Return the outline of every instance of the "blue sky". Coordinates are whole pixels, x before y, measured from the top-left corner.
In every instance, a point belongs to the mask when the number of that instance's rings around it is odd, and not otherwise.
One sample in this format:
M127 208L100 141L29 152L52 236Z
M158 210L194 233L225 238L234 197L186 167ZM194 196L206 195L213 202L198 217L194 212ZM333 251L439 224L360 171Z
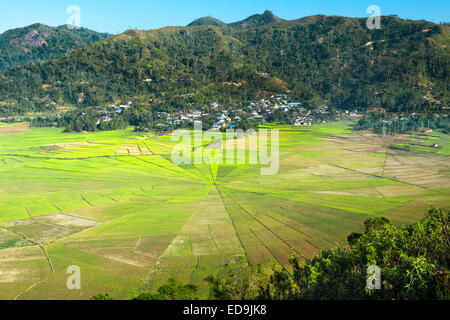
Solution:
M197 18L205 16L213 16L225 22L232 22L241 20L252 14L261 13L268 8L283 19L295 19L306 16L316 14L340 15L354 17L367 17L366 8L371 5L379 5L382 15L396 14L403 18L414 19L424 19L436 22L449 21L450 0L316 0L312 1L302 0L169 0L43 0L2 0L0 4L0 33L10 29L29 25L38 22L54 26L65 24L69 16L66 12L69 5L78 5L81 10L81 26L103 32L116 33L132 28L147 29L154 29L170 25L175 26L185 25Z

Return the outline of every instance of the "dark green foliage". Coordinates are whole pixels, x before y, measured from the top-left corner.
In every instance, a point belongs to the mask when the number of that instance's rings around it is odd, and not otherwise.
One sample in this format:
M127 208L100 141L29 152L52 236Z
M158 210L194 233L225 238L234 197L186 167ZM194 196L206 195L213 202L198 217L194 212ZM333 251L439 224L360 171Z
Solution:
M278 109L270 114L267 118L267 122L271 123L275 123L284 125L288 124L287 125L292 124L292 118L289 113L283 111Z
M144 293L141 294L132 300L195 300L198 289L197 286L191 284L185 285L181 284L181 282L175 278L170 278L167 283L160 287L156 292Z
M109 35L96 32L85 28L75 29L70 29L66 26L62 26L55 28L40 24L35 24L27 27L9 30L0 35L0 70L10 67L59 58L76 49L85 47L95 42L105 39Z
M437 117L433 115L412 117L389 117L385 114L373 113L372 114L366 115L353 126L355 130L370 130L377 134L384 135L392 135L403 134L422 131L426 129L438 130L446 132L450 131L450 122L447 116L443 117Z
M101 293L92 297L91 298L90 300L94 300L98 301L102 300L105 301L110 301L115 299L107 293Z
M315 16L293 21L263 22L267 18L273 18L269 13L250 20L264 20L252 27L241 28L213 26L172 27L149 31L131 30L72 53L65 57L44 63L10 68L0 74L0 113L33 111L51 108L53 103L81 107L111 104L117 101L149 101L164 105L169 109L180 109L190 105L204 106L211 100L226 104L244 103L261 96L291 90L290 95L312 106L324 104L337 108L366 110L372 107L382 107L389 111L412 112L440 112L442 106L448 105L449 69L450 64L449 27L424 21L407 21L392 17L384 17L382 30L367 30L366 20L331 16Z
M362 234L358 233L352 233L351 235L347 237L347 241L348 245L352 246L361 238Z
M210 285L210 300L248 300L252 299L257 295L259 287L264 285L264 276L262 272L261 266L251 267L239 265L239 266L233 263L228 263L223 266L217 276L210 276L205 279Z
M270 280L270 287L261 287L260 298L267 299L297 299L318 300L353 299L404 300L450 299L450 288L448 283L450 259L450 228L449 213L439 209L430 209L423 221L400 229L394 226L388 218L382 217L370 218L365 224L366 229L364 235L354 234L349 238L350 249L338 248L334 250L325 250L312 259L300 265L295 255L290 259L293 267L293 280L283 271L274 273ZM382 290L373 290L367 289L366 284L368 276L367 267L377 265L381 270Z
M122 116L115 115L111 117L107 115L108 121L100 121L103 115L96 109L87 108L82 111L76 111L68 112L60 116L37 117L31 121L31 126L36 127L56 127L65 128L63 132L86 132L107 131L124 129L129 126L128 119Z

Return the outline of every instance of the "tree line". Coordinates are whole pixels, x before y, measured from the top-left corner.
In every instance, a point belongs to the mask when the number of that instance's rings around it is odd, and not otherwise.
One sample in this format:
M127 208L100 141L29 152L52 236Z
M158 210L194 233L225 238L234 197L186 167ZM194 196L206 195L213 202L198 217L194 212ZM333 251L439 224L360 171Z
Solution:
M405 134L415 132L420 132L426 130L439 130L448 133L450 132L450 122L447 116L443 117L437 117L434 115L429 115L407 116L403 117L399 116L394 117L390 117L383 113L373 113L365 115L352 127L356 130L369 130L380 135L390 135Z

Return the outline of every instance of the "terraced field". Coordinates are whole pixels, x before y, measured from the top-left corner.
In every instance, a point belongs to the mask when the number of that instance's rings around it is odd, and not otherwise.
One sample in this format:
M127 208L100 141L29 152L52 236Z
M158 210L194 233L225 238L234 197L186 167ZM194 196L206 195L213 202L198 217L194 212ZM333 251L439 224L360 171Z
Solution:
M61 134L59 129L29 128L24 124L0 126L0 299L87 299L100 292L107 292L119 299L130 298L141 290L157 287L171 276L200 285L202 294L208 294L204 277L218 272L224 263L279 266L289 269L288 260L292 248L305 257L313 255L321 249L344 245L347 235L361 230L363 221L371 215L387 215L397 224L411 223L420 218L429 205L450 207L450 139L447 135L432 133L410 137L393 138L350 132L347 121L308 127L280 127L280 169L277 175L267 176L260 175L260 165L208 165L177 165L171 161L171 152L176 143L168 136L151 136L127 130L89 134ZM66 289L67 266L76 265L81 268L82 290ZM442 145L442 150L425 146L435 143ZM396 147L406 144L411 146L409 152Z

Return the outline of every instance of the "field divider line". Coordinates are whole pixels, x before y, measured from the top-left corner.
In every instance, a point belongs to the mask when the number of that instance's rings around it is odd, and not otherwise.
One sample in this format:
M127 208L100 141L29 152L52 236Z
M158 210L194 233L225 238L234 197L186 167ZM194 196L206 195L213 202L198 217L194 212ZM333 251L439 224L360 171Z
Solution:
M274 217L274 216L270 214L266 214L266 216L272 219L289 228L311 239L313 239L313 237L291 226ZM321 249L317 247L308 241L307 242L309 243L314 247L319 250ZM261 194L257 193L255 194L262 195L268 195L266 194ZM242 208L242 207L240 208L244 210L246 210ZM327 241L329 240L323 239ZM256 192L251 192L254 193ZM306 242L306 239L305 240Z
M35 283L24 291L15 296L13 300L16 301L19 297L23 295L27 292L34 288L35 287L42 282L37 282Z
M385 171L387 163L387 161L390 155L391 157L391 154L386 150L385 155L385 160L383 166L382 173L381 173L384 178L385 175Z
M38 219L34 218L33 217L33 221L37 222L37 223L42 225L49 226L57 227L68 230L72 232L77 233L83 230L84 229L79 229L76 227L67 226L55 224L47 222L39 221ZM44 217L46 216L41 216Z
M30 219L34 219L30 212L28 208L25 208L27 213L30 218Z
M233 219L226 205L222 194L220 190L216 184L215 186L216 188L219 193L223 205L229 217L236 234L237 238L238 239L241 246L244 251L247 261L247 263L250 267L251 265L251 264L245 247L240 237Z
M136 212L130 213L110 220L104 221L89 219L81 217L65 214L64 215L72 216L72 217L89 220L94 222L103 223L108 223L116 221L124 218L142 214L145 212L142 212L148 208L143 208ZM152 209L156 209L161 207L172 201L187 195L188 194L196 192L197 191L193 191L186 194L181 195L171 198L168 199L152 207Z
M142 287L148 278L156 271L155 266L159 264L162 258L170 245L170 243L165 250L155 261L149 268L148 272L146 274L142 279L140 283L137 287L138 291ZM156 207L161 207L173 200L180 198L187 195L180 195L180 196L166 200L161 204ZM117 220L127 216L131 216L141 214L139 213L133 213L110 221L112 221ZM177 234L172 241L172 242L177 238L178 234Z
M224 191L230 199L250 217L257 221L258 222L263 226L277 238L281 241L287 246L291 249L295 248L286 241L279 236L272 230L268 227L262 222L245 209L231 197L228 195L226 191Z
M284 223L271 215L269 215L267 216L275 220L289 228L290 228L295 231L308 237L311 239L315 239L313 237ZM323 234L321 236L323 240L329 243L334 247L336 246L336 243L333 243L329 240L325 238ZM305 241L318 250L322 250L308 240L306 238Z
M94 207L94 205L90 202L83 196L81 195L82 200L83 200L92 207Z
M143 162L159 167L167 171L173 172L174 173L179 176L181 176L186 179L191 178L195 178L195 179L203 182L203 179L201 179L198 177L194 175L193 176L189 175L187 177L181 172L176 171L167 167L165 167L162 165L157 164L140 158L137 156L133 158L135 158ZM128 163L138 166L139 167L141 167L137 165L132 163ZM121 161L121 162L126 163L128 162ZM119 159L118 161L120 161Z
M209 169L211 176L212 181L215 186L216 183L215 178L213 174L210 161L209 156L207 159Z
M143 237L139 237L137 242L134 248L131 249L133 250L131 250L133 254L139 255L145 257L153 259L153 258L155 258L150 255L143 253L139 251L138 252L138 248L141 242L142 238Z
M391 153L390 154L394 159L396 161L401 164L402 167L406 167L409 165L407 165L401 161L395 156L393 155L395 154Z
M194 164L195 167L198 172L204 177L205 177L205 181L209 183L211 179L206 175Z
M313 237L293 227L283 222L276 218L271 215L265 215L267 216L283 225L303 235L311 239L313 239ZM316 248L320 250L320 249L316 247Z
M268 217L274 220L288 228L295 231L311 239L313 239L314 238L307 234L281 221L271 215L266 215L266 217ZM306 242L314 248L320 251L321 249L317 247L317 246L307 239L304 239L305 241ZM300 252L299 254L303 256L302 257L306 259ZM325 241L329 242L329 241L324 238Z
M63 209L62 211L56 204L52 203L52 204L59 212L61 215L63 213Z
M0 227L16 234L28 241L40 247L42 250L48 262L52 274L56 273L55 272L51 261L43 245L37 242L26 237L25 235L18 231L7 227L1 226Z
M165 167L162 165L139 158L138 159L142 161L153 165L169 171L173 172L186 178L186 176L181 172L176 171L167 167ZM200 181L204 182L204 180L196 176L189 173L188 177L190 177ZM183 168L177 165L171 161L165 159L178 168L183 169L181 170L185 171ZM164 159L165 158L161 156L161 158L162 158Z
M293 230L297 232L310 238L310 239L314 239L313 237L287 224L279 220L271 215L266 215L269 217L280 223ZM313 247L320 251L321 249L319 248L314 244L308 240L307 239L303 239L306 240L304 241L308 243ZM327 242L331 244L332 246L336 246L332 242L323 237L322 239Z
M219 254L222 255L223 255L218 244L213 235L211 230L211 226L212 225L208 224L208 228L209 234L217 249Z
M100 196L101 196L105 198L111 199L113 202L117 203L118 201L113 198L109 196L105 196L104 194L100 193L99 192Z
M94 222L101 224L106 222L107 221L99 220L95 220L93 219L80 216L78 216L71 214L63 213L65 212L61 211L60 214L66 216L75 218L83 220L86 220Z
M35 167L27 165L26 165L22 167L25 168L37 170L45 170L54 171L65 172L73 174L75 174L75 173L89 176L92 172L88 172L71 170L54 168L44 167Z
M22 157L31 159L50 160L72 161L79 160L101 159L102 158L119 161L119 162L136 166L142 169L142 167L133 163L122 161L118 158L127 157L136 158L140 160L154 165L160 167L164 169L178 174L186 178L182 173L173 170L157 164L143 160L138 157L142 155L110 155L96 156L80 158L69 158L47 157L39 157L26 155L6 154L0 154L0 156L7 157ZM29 166L25 166L26 168L35 169L40 169L54 171L59 171L66 172L84 174L82 173L90 174L82 171L65 170L61 169L47 168L46 167L38 168ZM194 175L192 177L199 180L203 182L204 180ZM152 155L158 155L157 153Z
M197 261L195 266L190 275L190 281L192 284L193 278L194 273L198 270L200 262L200 256L197 256Z
M18 157L30 159L49 160L69 161L84 160L95 159L104 158L108 158L113 159L115 155L105 155L91 156L76 158L51 157L47 156L33 156L21 154L0 154L1 157L6 157L10 158L14 157ZM118 157L124 156L128 156L126 155L119 155Z
M155 257L144 253L140 252L136 250L132 249L132 253L136 255L148 258L152 260L154 260ZM145 269L145 266L144 267Z
M194 251L192 241L192 236L193 235L189 234L189 245L192 257L193 256L195 256L194 253ZM195 215L195 212L194 213Z
M145 142L144 140L143 142L144 144L148 150L151 154L151 155L155 155L155 154L148 146Z
M340 166L335 164L327 163L328 165L343 169L352 172L380 179L390 180L391 181L408 185L421 188L427 190L432 191L438 193L443 193L447 194L447 193L434 190L432 190L429 188L414 184L399 180L396 179L391 177L376 175L367 173L352 169Z
M210 178L207 176L196 166L195 161L193 162L195 163L191 163L194 167L205 179L202 179L201 177L194 174L193 174L198 180L203 181L207 183L211 182L210 181ZM181 169L185 170L185 169L176 164L171 161L167 159L170 162L176 166L181 168Z
M261 241L254 231L251 229L249 229L250 231L254 236L265 248L272 256L281 266L289 276L292 280L294 280L293 276L291 274L284 265L274 254L270 249L265 243Z

